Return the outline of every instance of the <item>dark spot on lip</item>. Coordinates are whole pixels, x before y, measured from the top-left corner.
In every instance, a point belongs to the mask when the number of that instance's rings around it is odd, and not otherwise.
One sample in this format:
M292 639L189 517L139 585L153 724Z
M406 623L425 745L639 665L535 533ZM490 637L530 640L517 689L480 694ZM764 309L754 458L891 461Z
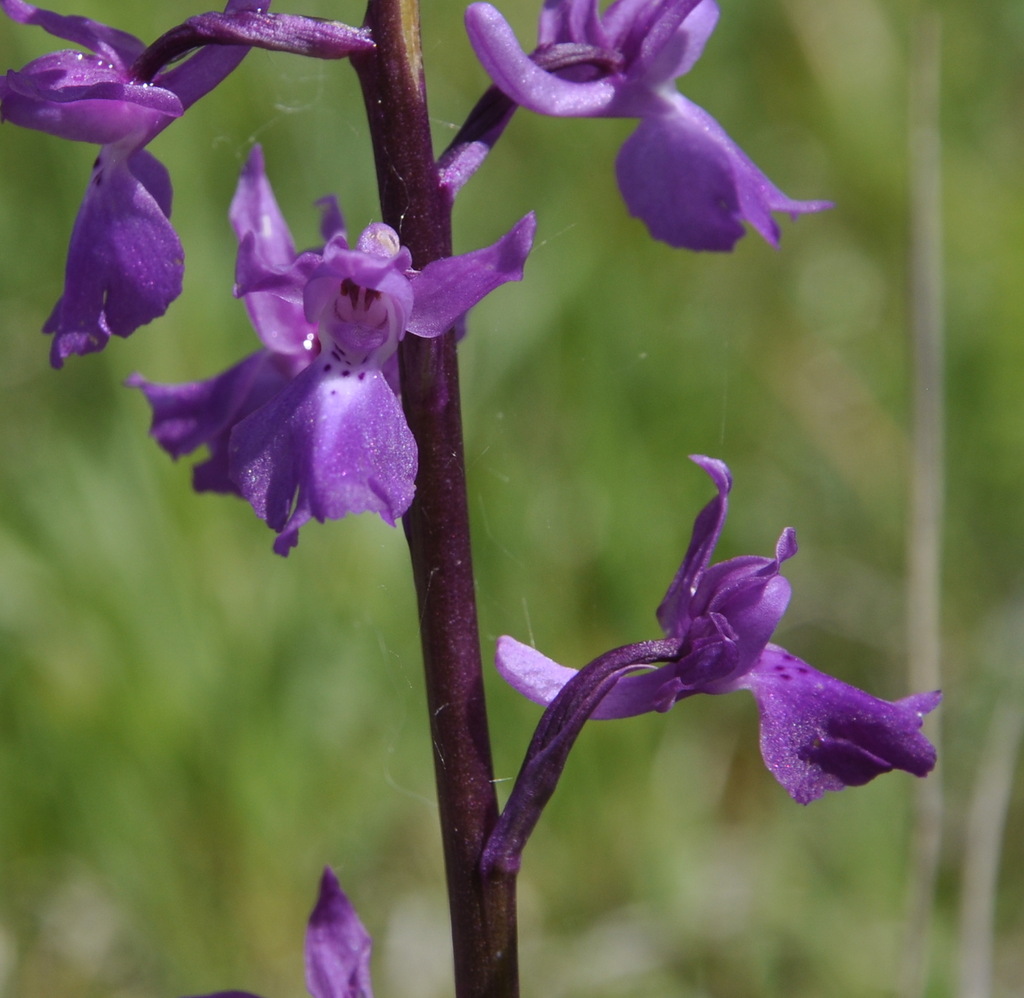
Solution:
M355 307L359 292L359 286L346 277L341 282L339 288L339 293L343 296L348 298Z

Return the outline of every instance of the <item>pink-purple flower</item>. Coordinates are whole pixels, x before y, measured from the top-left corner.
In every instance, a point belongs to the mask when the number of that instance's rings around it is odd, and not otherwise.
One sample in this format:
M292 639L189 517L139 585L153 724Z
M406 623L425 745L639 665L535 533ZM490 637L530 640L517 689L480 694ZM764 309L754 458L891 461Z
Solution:
M373 998L370 970L372 941L351 903L342 890L333 871L326 867L321 878L318 900L309 918L305 943L306 986L312 998ZM260 998L251 992L233 990L217 992L196 998Z
M332 198L322 201L324 248L297 253L264 171L262 154L257 146L244 167L231 208L231 220L239 240L236 293L243 297L263 348L212 380L178 385L154 384L136 374L128 383L143 390L153 409L152 435L174 458L207 444L211 456L194 470L196 489L239 493L279 535L273 549L283 555L297 543L299 528L313 517L321 522L369 510L392 525L407 509L414 495L418 452L397 396L394 362L399 342L407 334L430 338L450 330L472 306L500 284L520 279L536 225L530 214L492 246L430 263L418 272L394 229L379 223L366 227L353 248L348 243L340 210Z
M782 211L792 216L829 207L828 202L791 200L770 182L710 115L678 93L674 81L694 67L718 19L715 0L616 0L601 14L597 0L546 0L540 18L537 47L528 55L504 18L490 3L472 3L466 13L467 31L476 54L498 88L515 103L541 114L572 117L639 117L640 125L619 151L616 166L618 184L631 214L643 220L653 236L674 246L700 250L729 250L743 234L744 220L775 246L780 234L771 212Z
M795 531L788 527L779 538L774 557L742 556L710 566L710 558L725 521L732 476L722 461L696 456L692 459L709 474L719 492L697 517L687 554L656 614L666 639L652 644L662 652L630 667L628 654L594 680L607 683L609 677L620 676L588 714L594 718L621 718L652 711L666 711L679 701L699 693L719 694L748 689L754 696L760 715L762 756L769 770L796 801L807 804L827 791L864 784L876 776L898 768L923 777L935 766L935 749L920 731L923 715L938 706L940 692L918 694L893 702L883 701L816 670L770 641L790 599L790 584L780 573L782 563L796 553ZM496 659L499 672L518 691L538 703L550 704L570 680L585 673L566 668L508 636L499 640Z

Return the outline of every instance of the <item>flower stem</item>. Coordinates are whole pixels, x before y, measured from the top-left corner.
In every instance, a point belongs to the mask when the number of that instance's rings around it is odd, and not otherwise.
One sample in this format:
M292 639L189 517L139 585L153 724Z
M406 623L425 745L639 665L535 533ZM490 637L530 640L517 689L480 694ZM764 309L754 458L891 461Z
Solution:
M610 650L591 662L570 679L548 706L537 727L505 807L485 849L482 866L486 873L499 870L514 878L520 868L522 852L542 813L555 791L570 752L584 725L620 678L645 666L671 661L680 655L682 641L672 638L633 644Z
M515 998L518 994L514 879L499 872L485 878L479 870L483 847L498 818L484 697L470 543L455 337L451 331L433 340L407 335L399 349L403 409L418 446L417 496L404 518L416 586L452 928L457 998ZM451 213L440 186L431 143L422 68L417 0L371 0L366 21L377 47L352 59L360 78L370 124L384 221L396 229L418 268L451 253Z

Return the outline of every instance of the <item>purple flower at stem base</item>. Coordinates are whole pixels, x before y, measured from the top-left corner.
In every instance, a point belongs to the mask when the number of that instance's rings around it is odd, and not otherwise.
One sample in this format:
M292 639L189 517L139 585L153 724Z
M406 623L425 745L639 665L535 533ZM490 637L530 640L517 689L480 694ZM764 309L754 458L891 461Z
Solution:
M487 867L514 873L525 841L554 790L572 744L587 719L622 718L652 711L664 712L688 696L750 690L760 713L760 746L766 766L795 801L806 804L828 792L859 785L896 768L923 777L935 766L935 750L920 731L923 715L936 708L942 696L937 690L888 703L819 672L769 641L788 605L791 586L780 573L781 564L796 553L795 533L789 527L781 534L774 558L743 556L710 566L710 558L725 522L731 477L724 463L705 457L692 458L714 481L719 494L698 514L687 554L656 614L666 638L613 650L579 671L565 667L507 635L498 640L496 662L499 673L518 692L547 707L508 802L484 855Z
M306 986L312 998L373 998L370 973L372 941L351 903L341 888L333 871L325 867L321 880L317 902L309 918L305 943ZM195 998L261 998L250 992L233 990L213 993Z

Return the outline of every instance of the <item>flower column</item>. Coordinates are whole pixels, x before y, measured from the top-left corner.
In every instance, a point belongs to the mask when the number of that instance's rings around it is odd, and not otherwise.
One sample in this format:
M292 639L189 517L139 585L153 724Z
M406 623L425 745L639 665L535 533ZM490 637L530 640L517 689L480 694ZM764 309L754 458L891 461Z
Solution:
M455 338L453 331L429 341L406 336L399 350L403 407L418 446L417 496L403 521L409 543L418 598L427 692L452 924L457 998L511 998L518 994L514 880L501 874L483 880L479 871L483 846L498 817L484 699L470 547ZM352 61L361 79L373 141L383 219L398 231L417 269L452 253L450 210L441 193L430 138L421 56L417 0L371 0L366 20L376 44L374 52Z

